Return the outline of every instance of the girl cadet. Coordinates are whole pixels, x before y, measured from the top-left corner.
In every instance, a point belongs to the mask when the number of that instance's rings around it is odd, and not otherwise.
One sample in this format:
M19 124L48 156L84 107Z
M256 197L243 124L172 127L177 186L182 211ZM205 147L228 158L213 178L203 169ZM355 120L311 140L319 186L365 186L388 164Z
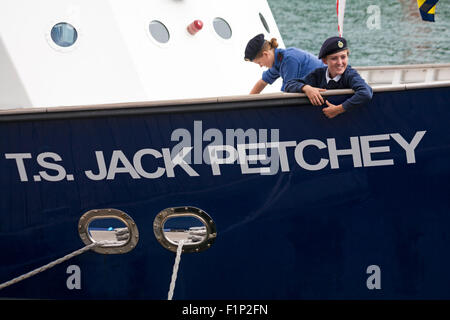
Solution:
M327 66L318 68L302 79L291 79L286 85L286 92L302 92L306 94L312 104L316 106L320 106L324 105L324 100L320 93L329 89L341 89L348 88L354 90L354 95L339 105L332 105L329 101L325 101L327 106L322 110L326 117L333 118L349 109L367 104L372 99L372 89L358 73L355 69L348 65L348 58L349 52L346 40L341 37L331 37L324 41L318 56Z
M263 67L270 68L262 73L262 79L258 80L249 94L255 94L259 93L269 84L271 84L281 76L283 80L281 91L285 91L285 85L288 80L297 78L301 78L305 76L315 69L324 65L320 60L308 52L295 48L279 49L277 41L274 37L269 41L265 40L263 34L259 34L248 42L245 51L245 60L253 62Z

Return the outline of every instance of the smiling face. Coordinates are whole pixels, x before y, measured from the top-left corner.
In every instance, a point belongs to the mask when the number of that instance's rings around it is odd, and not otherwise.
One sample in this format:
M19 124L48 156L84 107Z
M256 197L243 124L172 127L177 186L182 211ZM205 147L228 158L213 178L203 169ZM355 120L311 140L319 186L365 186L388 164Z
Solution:
M265 67L270 68L273 66L274 60L274 50L265 50L263 51L262 51L261 55L257 56L252 62L256 63L257 64L261 67Z
M338 75L342 75L344 72L347 66L348 60L348 50L344 50L333 54L331 54L322 59L323 62L328 65L328 68L331 79L332 78L336 77Z

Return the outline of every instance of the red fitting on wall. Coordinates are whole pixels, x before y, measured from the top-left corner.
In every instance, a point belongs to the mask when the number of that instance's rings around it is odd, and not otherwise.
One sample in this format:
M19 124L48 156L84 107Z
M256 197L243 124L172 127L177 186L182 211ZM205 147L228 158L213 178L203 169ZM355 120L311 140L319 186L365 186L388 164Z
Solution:
M190 24L188 25L187 30L191 35L195 35L197 32L201 30L203 26L203 22L200 20L195 20Z

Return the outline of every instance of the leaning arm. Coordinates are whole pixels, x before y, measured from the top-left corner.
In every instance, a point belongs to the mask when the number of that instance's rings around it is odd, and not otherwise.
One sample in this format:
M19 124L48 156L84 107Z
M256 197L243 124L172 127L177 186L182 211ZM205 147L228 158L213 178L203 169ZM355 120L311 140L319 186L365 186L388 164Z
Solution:
M250 92L250 94L258 94L266 87L268 83L261 79L259 80L258 80Z
M373 93L372 89L365 81L357 72L356 70L353 70L352 76L349 79L349 85L355 92L353 96L345 101L342 105L345 110L347 110L354 107L366 105L371 100Z
M294 78L287 81L286 82L284 91L287 92L304 92L303 88L306 84L312 87L318 87L317 78L317 77L314 71L303 78Z

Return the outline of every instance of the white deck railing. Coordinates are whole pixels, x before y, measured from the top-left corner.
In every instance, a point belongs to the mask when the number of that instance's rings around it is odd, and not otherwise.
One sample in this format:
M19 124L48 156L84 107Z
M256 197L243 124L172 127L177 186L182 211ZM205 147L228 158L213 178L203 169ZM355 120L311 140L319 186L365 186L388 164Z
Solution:
M446 64L435 64L413 65L405 65L361 67L355 67L363 78L373 87L391 85L418 83L429 83L437 81L450 81L450 63Z

